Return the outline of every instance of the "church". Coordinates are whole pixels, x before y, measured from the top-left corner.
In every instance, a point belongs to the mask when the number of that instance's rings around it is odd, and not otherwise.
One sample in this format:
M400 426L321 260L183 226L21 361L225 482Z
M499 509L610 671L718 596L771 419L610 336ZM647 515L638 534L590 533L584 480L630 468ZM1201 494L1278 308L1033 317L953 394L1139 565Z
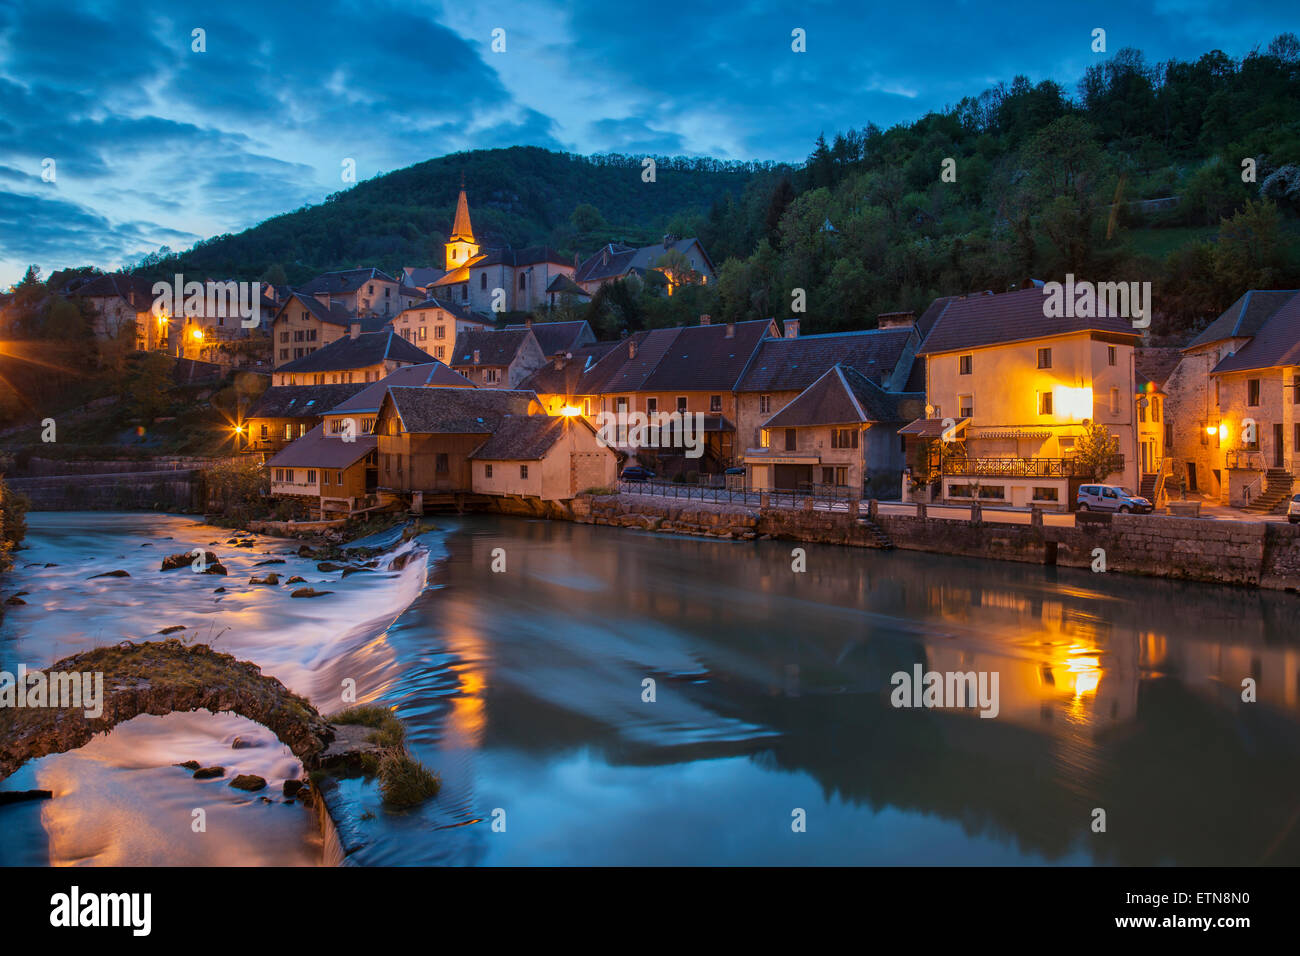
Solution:
M446 274L427 286L430 296L453 303L476 313L529 312L550 303L550 288L570 284L576 267L546 245L516 250L509 247L484 248L475 237L471 223L466 192L462 181L450 238L446 244Z

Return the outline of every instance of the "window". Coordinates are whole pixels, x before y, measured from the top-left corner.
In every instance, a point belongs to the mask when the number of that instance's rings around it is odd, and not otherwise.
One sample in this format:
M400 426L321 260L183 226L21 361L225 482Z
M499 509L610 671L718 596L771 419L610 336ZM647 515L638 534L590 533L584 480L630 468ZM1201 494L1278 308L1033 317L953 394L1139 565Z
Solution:
M792 428L787 428L785 431L785 450L790 451L797 450L797 430Z
M761 414L770 414L771 408L771 395L759 395L759 410ZM1297 390L1297 396L1300 396L1300 387Z
M282 361L288 360L289 356L289 349L281 349L279 355Z
M1153 396L1151 400L1152 403L1151 408L1151 421L1154 423L1160 423L1161 419L1161 411L1162 399L1158 396Z
M1038 413L1041 415L1048 415L1052 414L1053 407L1052 400L1053 396L1051 392L1038 392Z
M313 469L308 469L307 472L307 476L306 480L308 484L316 484L316 471Z
M685 414L687 411L687 397L683 396L678 396L676 400L677 408L677 412Z
M306 341L313 342L317 340L317 330L313 328L307 331Z
M1005 486L1001 485L982 485L979 489L979 497L983 499L1005 499Z
M1054 487L1034 487L1032 490L1032 498L1036 501L1044 501L1057 502L1059 498L1058 488Z
M1110 412L1113 414L1118 414L1120 409L1120 393L1118 388L1112 387L1110 390Z
M1136 404L1137 406L1138 418L1139 422L1147 422L1147 407L1150 401L1139 398Z
M760 447L765 448L770 448L770 431L767 429L760 429Z
M964 375L972 375L973 355L963 355L959 357L959 374Z
M293 436L292 435L292 423L285 423L285 433L284 437L286 441L291 441Z
M485 478L489 479L493 477L493 468L492 464L485 464L484 474Z
M445 346L437 346L435 350L435 358L442 360L445 358Z
M368 294L374 295L374 286L375 285L371 284L368 287Z
M268 424L260 424L260 438L264 439L268 438Z
M722 400L721 395L710 395L710 412L715 413L720 413L722 410Z
M306 435L308 426L306 422L299 424L299 437L302 437Z
M290 483L294 482L294 469L285 469L285 478L286 482Z
M480 286L481 290L486 290L487 280L485 271L480 274Z
M336 479L335 483L341 486L343 483L343 471L336 471Z
M445 475L449 473L449 461L447 453L437 453L435 460L435 469L437 474Z
M1260 379L1250 379L1247 383L1247 390L1248 394L1247 401L1247 406L1258 406L1260 403Z
M274 480L277 482L283 482L283 468L276 468L274 471Z
M970 484L954 484L949 487L949 496L954 498L961 497L967 498L972 497L972 490Z
M1039 348L1037 351L1037 367L1040 369L1050 369L1052 366L1052 352L1051 348Z
M434 336L436 340L445 340L446 326L441 324L435 327L435 334Z
M282 331L280 334L280 339L278 340L282 343L286 343L290 340L288 331Z
M520 465L520 479L528 479L528 465Z
M831 447L838 449L858 448L858 430L855 428L836 428L831 430Z
M962 418L969 418L973 417L973 395L958 395L959 415Z
M657 413L657 397L648 397L646 400L646 411L647 415L653 415Z
M519 290L523 292L526 288L526 273L522 273L519 277Z
M484 369L484 381L489 384L493 384L498 382L498 369Z
M1117 366L1117 348L1114 346L1108 346L1107 351L1108 366Z

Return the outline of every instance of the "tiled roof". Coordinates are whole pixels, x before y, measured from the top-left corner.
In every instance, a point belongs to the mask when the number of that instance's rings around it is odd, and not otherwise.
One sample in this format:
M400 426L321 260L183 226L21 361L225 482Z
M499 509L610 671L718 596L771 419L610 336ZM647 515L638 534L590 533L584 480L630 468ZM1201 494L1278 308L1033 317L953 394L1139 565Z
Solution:
M545 289L546 293L552 293L569 294L579 296L586 296L589 294L579 286L566 274L560 273L553 278Z
M355 292L368 282L376 280L392 282L397 280L377 268L366 268L324 273L312 279L296 291L309 295L317 293L346 294Z
M763 340L756 356L735 390L743 392L803 390L837 363L855 369L877 382L892 376L912 333L910 327Z
M500 422L490 438L469 456L474 459L498 461L541 459L564 434L566 427L590 427L580 420L542 414L536 415L506 415Z
M433 267L404 267L403 272L406 282L413 286L420 287L425 287L442 277L445 273L444 269Z
M556 394L571 395L596 393L581 391L584 381L603 356L618 347L619 343L605 342L582 347L572 351L572 358L561 360L561 367L557 369L555 360L549 362L520 383L520 387L543 394Z
M528 329L505 331L481 330L466 330L458 333L452 355L452 366L474 365L474 352L479 352L479 366L508 366L515 360L519 351L533 334Z
M152 291L154 282L145 278L118 273L114 273L96 277L76 288L74 295L99 298L118 297L136 306L140 312L152 306L154 296Z
M437 360L431 363L406 366L394 370L378 382L371 383L345 401L331 409L331 413L344 413L377 412L386 391L390 386L420 387L476 387L472 381Z
M304 308L315 318L321 321L346 327L354 318L353 313L340 303L332 300L328 307L313 295L295 291L291 293L281 306L280 312L296 304ZM362 319L364 331L366 321Z
M733 389L741 378L764 337L774 330L769 319L736 323L730 327L725 324L681 327L669 343L656 367L645 378L641 388L648 391L681 390ZM728 337L729 327L733 334Z
M1215 374L1227 372L1272 368L1282 366L1300 365L1300 295L1293 295L1282 307L1275 310L1258 330L1251 341L1234 353L1223 358L1213 370Z
M319 416L355 395L365 387L363 383L285 386L274 386L267 389L249 411L245 413L245 418L286 418Z
M584 320L559 322L536 322L531 325L519 324L507 325L505 331L518 331L530 328L543 352L548 356L578 348L582 341L594 341L589 324Z
M467 308L455 303L448 299L442 299L434 297L429 297L420 302L407 307L403 312L436 309L440 309L447 312L457 319L474 321L484 325L492 325L492 320L476 314Z
M377 438L372 435L357 435L353 441L345 441L340 438L326 435L323 425L317 425L305 435L288 445L270 459L267 465L277 467L296 467L330 469L341 469L352 465L377 447Z
M391 327L383 331L363 333L355 338L344 336L302 357L278 367L275 372L320 372L364 368L388 360L416 364L425 364L435 361L431 356L394 332Z
M1185 347L1189 349L1226 339L1250 337L1256 335L1270 317L1297 295L1297 290L1252 290L1245 293Z
M434 388L398 386L389 388L386 400L392 402L406 431L416 433L491 434L506 415L526 415L535 410L541 410L534 393L528 391L498 389Z
M663 242L643 247L631 247L613 243L609 244L580 264L574 275L576 282L591 282L622 276L631 271L642 271L654 268L657 261L670 249L677 249L685 255L698 240L694 237L672 240L667 246ZM709 271L715 271L712 263L701 244L699 248L704 261L700 265L707 266Z
M790 403L762 424L764 428L792 428L822 425L880 422L892 423L909 421L924 411L924 394L887 392L853 369L836 364Z
M1112 317L1075 318L1067 317L1049 317L1044 314L1045 296L1041 288L1034 287L1000 294L988 294L950 299L937 316L918 353L924 355L1042 338L1090 330L1137 337L1130 320Z

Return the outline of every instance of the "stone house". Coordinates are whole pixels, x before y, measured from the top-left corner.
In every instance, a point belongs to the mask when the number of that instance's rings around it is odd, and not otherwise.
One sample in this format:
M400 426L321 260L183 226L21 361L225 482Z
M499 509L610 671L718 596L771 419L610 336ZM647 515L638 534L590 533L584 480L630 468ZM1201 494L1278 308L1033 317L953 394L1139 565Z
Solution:
M275 369L273 373L273 385L366 383L377 382L400 367L434 362L432 357L394 332L391 326L376 332L361 332L361 320L353 319L347 335Z
M509 331L485 331L469 330L459 334L450 364L456 370L482 388L515 389L532 373L546 364L546 357L531 329Z
M491 331L493 326L490 321L471 312L465 307L444 299L428 298L403 310L393 321L394 330L408 341L427 352L440 361L449 362L458 336L463 332L476 331Z

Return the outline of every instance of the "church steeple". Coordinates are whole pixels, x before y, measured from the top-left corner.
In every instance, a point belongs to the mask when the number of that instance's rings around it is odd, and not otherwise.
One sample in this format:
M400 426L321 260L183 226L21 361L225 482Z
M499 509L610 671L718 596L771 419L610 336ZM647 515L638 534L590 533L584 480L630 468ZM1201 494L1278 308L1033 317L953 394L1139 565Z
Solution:
M474 237L469 215L467 198L464 183L463 173L451 235L446 245L446 266L447 272L461 267L471 258L478 255L479 247Z

